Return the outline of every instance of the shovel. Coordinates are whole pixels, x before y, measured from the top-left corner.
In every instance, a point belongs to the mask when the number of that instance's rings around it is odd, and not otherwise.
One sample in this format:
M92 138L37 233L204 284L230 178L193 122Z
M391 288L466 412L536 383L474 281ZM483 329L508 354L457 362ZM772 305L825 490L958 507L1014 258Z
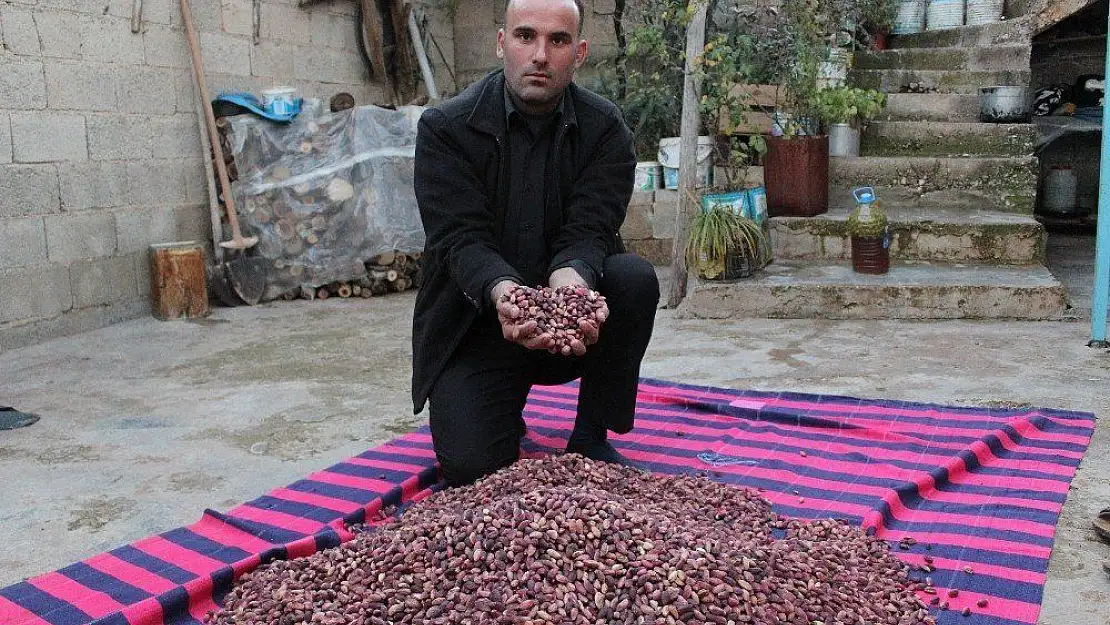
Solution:
M213 152L219 182L232 232L231 241L220 241L222 234L218 225L218 210L213 210L214 228L214 239L217 243L217 256L221 258L223 249L241 252L256 245L258 237L244 237L241 231L234 199L230 186L227 170L208 91L197 37L188 0L181 0L181 10L190 49L200 106L203 111L206 129L202 134L202 143L207 143L204 159L208 157L208 149ZM220 265L220 275L214 276L213 281L218 283L222 278L243 302L252 305L259 303L265 288L265 259L256 257L249 258L241 256ZM210 205L215 200L209 173ZM206 164L206 170L210 171L210 164Z

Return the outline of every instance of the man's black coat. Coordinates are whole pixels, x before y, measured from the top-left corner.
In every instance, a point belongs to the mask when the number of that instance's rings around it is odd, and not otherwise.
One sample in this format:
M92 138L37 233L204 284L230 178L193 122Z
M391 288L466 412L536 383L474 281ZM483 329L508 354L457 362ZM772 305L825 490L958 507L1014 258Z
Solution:
M508 200L507 130L503 72L498 70L466 89L463 93L424 113L419 122L415 164L415 191L426 235L423 282L414 310L412 391L415 412L421 411L439 373L479 313L492 305L487 291L498 277L520 276L502 257L498 249ZM555 132L553 166L546 181L545 234L551 252L550 269L566 266L572 260L584 261L600 278L604 257L622 251L618 231L624 220L633 185L635 160L632 136L615 104L573 83L565 90L563 115Z

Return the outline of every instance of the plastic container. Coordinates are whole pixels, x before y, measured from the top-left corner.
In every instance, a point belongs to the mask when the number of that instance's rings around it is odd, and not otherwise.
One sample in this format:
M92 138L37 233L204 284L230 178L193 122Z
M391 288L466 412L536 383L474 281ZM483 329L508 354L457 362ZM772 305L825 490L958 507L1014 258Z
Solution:
M650 191L663 188L663 182L664 178L662 165L656 161L638 162L635 171L635 178L634 189L638 191Z
M830 157L855 157L860 155L860 131L849 124L841 123L829 124L829 153Z
M1043 211L1058 214L1071 214L1079 212L1077 200L1078 179L1073 167L1069 165L1052 165L1045 178L1042 201Z
M708 211L715 206L720 206L728 209L736 215L755 219L749 205L749 193L745 190L722 193L708 194L702 196L702 211Z
M902 0L898 5L894 24L891 33L895 35L920 33L925 29L926 9L926 0Z
M659 140L658 162L663 166L664 184L665 189L678 189L681 137L667 137ZM709 187L712 183L712 160L713 138L709 136L698 136L697 141L697 151L696 184L700 187Z
M926 12L926 29L930 31L948 29L963 26L965 5L964 0L929 0Z
M748 196L748 205L751 212L751 217L757 224L762 225L766 222L768 214L768 206L766 190L763 186L751 188L747 190Z
M1027 88L1020 86L990 86L980 88L980 121L991 123L1011 123L1027 121L1030 113L1030 106Z
M965 25L979 25L992 23L1001 21L1003 14L1004 4L1004 0L966 0L966 10Z
M862 224L872 222L877 218L882 220L883 228L883 234L877 235L863 235L851 234L851 240L852 264L854 272L868 274L886 274L889 270L889 249L890 241L889 228L885 223L885 217L875 216L871 211L879 206L879 200L872 187L859 187L852 190L857 206L852 216Z
M261 104L272 113L278 115L287 115L295 112L296 100L296 89L292 87L283 86L263 90L261 96Z

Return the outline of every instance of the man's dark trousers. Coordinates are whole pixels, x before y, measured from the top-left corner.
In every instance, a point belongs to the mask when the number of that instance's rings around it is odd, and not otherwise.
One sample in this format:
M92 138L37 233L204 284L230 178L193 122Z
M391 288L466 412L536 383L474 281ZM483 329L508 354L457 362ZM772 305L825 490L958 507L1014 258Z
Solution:
M660 288L652 265L635 254L619 254L606 258L598 290L605 297L611 314L600 330L598 342L581 357L565 357L538 350L529 350L504 339L493 308L475 322L432 387L430 398L430 422L436 454L448 485L463 485L517 461L524 428L522 413L531 385L561 384L581 377L577 422L598 425L621 434L632 429L640 365L651 337Z

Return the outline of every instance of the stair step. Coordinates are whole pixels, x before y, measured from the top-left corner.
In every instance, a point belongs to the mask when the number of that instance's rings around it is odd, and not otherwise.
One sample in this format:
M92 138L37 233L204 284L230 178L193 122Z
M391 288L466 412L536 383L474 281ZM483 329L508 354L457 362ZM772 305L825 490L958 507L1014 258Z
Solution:
M858 87L880 90L889 93L899 93L913 83L936 89L936 93L955 93L978 94L981 87L1003 85L1027 86L1030 82L1030 72L1027 68L1023 70L995 71L944 70L884 69L854 69L849 72L849 83Z
M981 209L1026 214L1033 213L1039 161L1034 157L975 157L969 158L892 156L888 157L835 157L830 159L830 190L840 190L862 185L901 188L903 193L893 195L890 199L912 192L918 195L934 192L970 191L975 193L956 195L979 198Z
M980 98L978 94L952 94L930 93L926 94L908 93L889 93L882 117L889 120L973 122L979 121Z
M866 156L1025 156L1032 155L1037 130L1033 124L1000 124L969 122L876 121L871 123L864 129L861 139L861 152Z
M992 71L1028 71L1030 67L1031 46L1027 43L1023 45L1001 45L979 48L954 47L936 48L912 48L877 51L863 51L855 53L854 66L858 69L902 69Z
M965 47L987 47L999 45L1028 43L1032 38L1032 22L1030 16L1023 16L1018 18L990 24L975 26L966 26L943 30L937 30L905 35L898 35L891 37L891 48L933 48L958 46Z
M777 260L750 278L731 282L704 281L691 277L688 293L680 309L680 314L704 318L814 318L837 319L1059 319L1067 312L1066 288L1043 266L1005 267L970 264L947 264L904 261L892 262L889 273L882 275L855 274L849 262L813 263Z
M895 202L886 198L884 192L879 190L883 208L890 222L891 238L890 253L892 259L943 262L979 262L1000 265L1020 265L1043 264L1045 257L1045 228L1033 216L992 211L984 211L969 207L914 200ZM774 217L770 219L770 230L775 258L785 260L849 260L851 256L850 239L847 220L855 206L849 191L844 189L837 197L830 198L829 212L813 217Z

